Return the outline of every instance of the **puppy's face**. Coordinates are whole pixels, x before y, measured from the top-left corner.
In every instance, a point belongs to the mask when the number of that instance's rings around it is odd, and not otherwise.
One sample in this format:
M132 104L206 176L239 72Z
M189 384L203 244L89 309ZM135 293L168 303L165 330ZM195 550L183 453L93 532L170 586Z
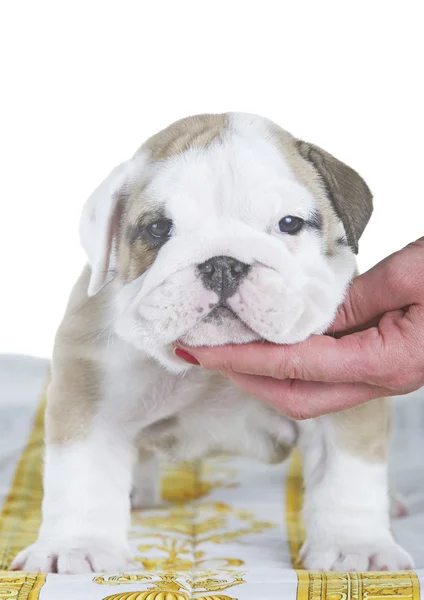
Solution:
M97 292L108 280L113 279L116 293L114 328L122 338L158 359L170 369L185 369L172 353L172 346L178 339L192 345L210 345L247 342L262 339L277 343L294 343L325 330L331 323L354 271L357 241L371 213L371 196L365 184L356 173L320 149L299 141L262 118L250 115L232 114L194 117L178 122L149 140L133 158L116 169L87 202L81 222L81 236L92 266L89 296Z

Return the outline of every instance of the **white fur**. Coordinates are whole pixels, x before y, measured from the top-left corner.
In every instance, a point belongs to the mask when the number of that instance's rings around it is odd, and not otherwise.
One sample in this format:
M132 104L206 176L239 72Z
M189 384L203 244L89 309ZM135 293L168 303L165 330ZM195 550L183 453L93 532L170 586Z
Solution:
M351 249L334 244L334 254L326 256L320 234L307 229L295 237L277 233L277 222L287 214L307 218L317 207L315 198L297 180L270 138L267 121L251 115L231 115L229 129L206 149L192 149L181 155L150 166L144 153L118 167L94 193L83 210L80 232L93 272L87 294L92 295L113 278L115 266L114 222L118 198L137 181L144 181L151 202L164 209L174 224L173 236L160 251L153 265L145 274L125 286L114 279L108 288L113 297L103 337L112 341L103 348L104 379L98 411L87 440L47 449L43 522L38 542L15 559L15 568L52 570L56 560L58 572L123 569L127 560L126 532L129 518L129 499L136 438L149 458L134 470L133 505L146 506L157 500L159 475L155 455L170 460L192 460L216 451L233 452L266 461L278 460L283 449L296 443L297 427L276 411L242 393L220 375L192 369L173 355L172 346L179 338L192 345L238 343L261 339L279 343L292 343L324 331L331 322L354 272L355 262ZM318 568L362 567L374 553L378 564L402 567L408 561L390 537L385 465L370 465L339 450L329 423L323 419L301 426L301 445L305 458L306 497L305 512L309 535L305 553L305 564ZM195 267L213 256L228 255L252 266L229 303L236 316L219 323L203 321L217 303L217 295L204 287ZM335 219L329 235L334 241L344 235L343 225ZM107 555L104 548L112 548L113 555Z
M127 535L129 524L129 496L131 485L131 472L134 456L130 437L124 440L110 422L96 425L88 439L63 446L47 446L45 461L43 519L37 542L19 554L12 564L12 568L23 570L70 573L124 569L129 567L131 556L127 542Z
M301 551L304 567L313 570L317 569L343 571L390 570L400 570L412 568L412 559L394 540L390 530L389 513L389 497L387 467L386 462L371 462L352 455L343 450L336 438L331 416L300 423L299 447L303 455L304 463L305 497L303 511L308 537Z

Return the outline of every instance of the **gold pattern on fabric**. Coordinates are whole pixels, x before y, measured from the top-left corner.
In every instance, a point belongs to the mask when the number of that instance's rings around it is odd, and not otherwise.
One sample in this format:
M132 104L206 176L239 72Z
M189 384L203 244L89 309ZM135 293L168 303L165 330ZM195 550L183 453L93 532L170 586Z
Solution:
M288 471L286 483L286 522L291 560L294 568L302 568L301 562L298 557L301 548L306 538L306 533L301 513L303 501L303 479L301 458L298 451L294 450L291 456Z
M161 493L162 499L170 503L183 504L186 502L208 496L213 490L227 488L235 487L234 480L237 474L235 470L227 467L226 463L229 461L223 457L216 461L211 460L203 462L198 461L191 463L183 463L175 467L175 465L166 466L164 472L161 484Z
M35 417L34 425L27 444L18 463L14 479L8 496L4 504L0 519L0 570L8 568L11 561L18 552L36 540L41 519L42 485L42 465L44 426L45 392Z
M173 503L160 508L133 513L131 535L138 542L136 559L145 570L139 573L126 573L110 577L94 577L94 583L112 586L132 583L137 584L137 591L120 593L106 596L107 600L130 599L151 600L155 599L178 600L194 599L199 600L235 600L226 590L245 583L242 570L244 561L238 557L217 553L216 549L248 536L259 534L274 527L273 523L256 519L252 512L221 502L204 500L202 490L236 485L236 471L225 468L226 459L216 459L198 464L184 464L167 468L162 483L163 496L167 497L171 487ZM176 481L181 482L179 486L174 485Z
M387 572L345 573L305 571L298 571L298 581L297 600L407 600L420 600L419 580L416 574L412 572Z
M109 600L127 599L148 600L185 600L191 598L198 600L234 600L233 596L220 593L245 583L241 569L245 562L239 558L216 552L216 546L220 547L249 535L259 534L274 527L273 523L256 519L252 512L222 502L208 501L206 497L213 489L236 487L237 471L228 468L226 458L220 458L192 464L186 463L166 468L162 482L162 497L172 503L147 511L133 512L130 537L138 542L135 559L144 570L140 574L130 573L116 576L94 578L95 583L108 586L136 583L139 590L105 596Z
M204 573L198 573L196 579L187 579L187 573L165 573L159 574L155 572L147 574L122 573L121 575L110 577L95 577L93 582L103 585L114 585L151 581L150 585L142 591L123 592L106 596L103 600L192 600L237 600L232 596L222 595L220 592L245 582L240 575L230 574L224 579L213 578L213 573L205 571Z
M45 582L46 578L46 574L32 574L20 572L15 572L11 573L5 572L0 572L0 600L38 600L41 588Z
M144 541L138 547L140 554L134 559L141 563L145 569L175 570L185 570L212 564L220 568L236 567L244 563L238 558L230 557L209 557L206 548L209 543L221 545L233 542L247 535L259 534L273 527L273 523L256 520L253 513L218 502L199 502L180 506L172 506L156 511L149 511L148 515L133 516L133 525L132 536ZM148 555L153 551L154 557Z
M234 575L232 579L228 576L227 580L212 578L211 573L205 572L202 577L198 577L196 580L186 579L187 573L169 573L165 574L151 573L147 575L123 574L105 579L104 577L95 577L94 582L103 585L115 585L133 583L138 581L153 580L146 590L116 593L107 596L102 600L218 600L238 600L232 596L224 595L219 592L245 582L241 577Z

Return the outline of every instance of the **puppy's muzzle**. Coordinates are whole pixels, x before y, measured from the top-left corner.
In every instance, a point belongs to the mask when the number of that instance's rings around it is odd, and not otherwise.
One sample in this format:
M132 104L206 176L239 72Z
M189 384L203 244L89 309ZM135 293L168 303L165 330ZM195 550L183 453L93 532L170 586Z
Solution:
M206 288L213 291L218 295L220 303L224 303L229 298L235 294L241 281L247 274L251 266L234 258L226 256L216 256L197 266L198 272L203 283Z

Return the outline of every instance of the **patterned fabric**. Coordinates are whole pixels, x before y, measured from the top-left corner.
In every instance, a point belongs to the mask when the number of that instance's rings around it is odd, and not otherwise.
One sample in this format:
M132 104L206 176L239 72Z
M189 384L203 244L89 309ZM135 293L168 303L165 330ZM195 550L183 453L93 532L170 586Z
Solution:
M302 472L300 458L296 452L288 465L264 466L247 460L222 457L198 463L164 467L162 486L163 504L156 509L133 512L130 539L138 567L129 572L72 576L7 572L10 561L19 550L35 540L40 521L41 489L41 464L43 433L43 408L41 378L37 379L36 389L32 390L33 403L28 400L28 385L17 393L8 373L8 388L10 395L0 400L0 418L7 413L12 398L25 394L27 427L22 426L24 450L19 453L11 479L2 468L3 460L0 452L0 477L7 483L0 486L3 494L0 522L0 583L0 599L39 600L261 600L356 600L399 599L420 600L420 580L424 585L424 568L413 572L391 573L325 573L304 571L295 561L305 533L300 514L302 502ZM403 520L405 529L413 516L399 521L395 529L397 536ZM420 556L424 567L424 538ZM424 520L424 510L418 517ZM48 367L43 365L45 376Z

